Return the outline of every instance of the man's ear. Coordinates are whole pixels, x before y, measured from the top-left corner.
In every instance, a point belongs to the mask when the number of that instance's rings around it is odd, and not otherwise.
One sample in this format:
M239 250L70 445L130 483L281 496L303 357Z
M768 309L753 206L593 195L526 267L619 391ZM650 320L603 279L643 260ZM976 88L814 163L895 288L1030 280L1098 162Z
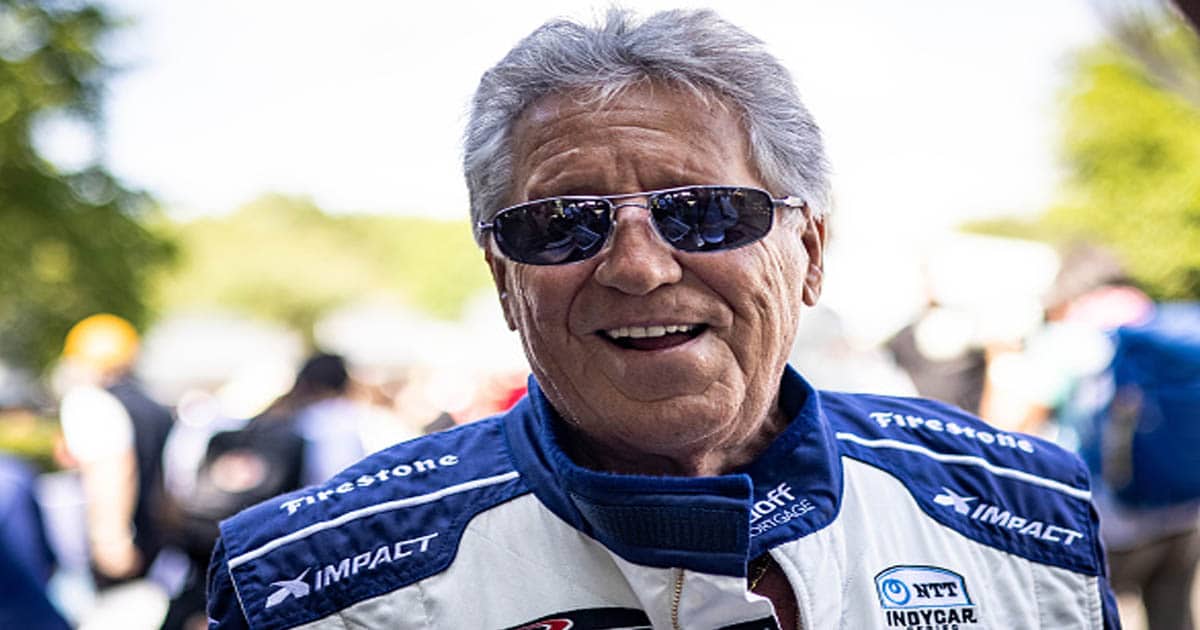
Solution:
M507 282L507 261L494 256L490 249L484 249L484 256L490 270L507 326L511 330L517 330L516 322L511 311Z
M815 212L810 208L804 222L802 241L808 256L808 263L805 273L802 299L807 306L815 306L820 296L823 282L823 257L827 241L827 218L823 215L817 216Z

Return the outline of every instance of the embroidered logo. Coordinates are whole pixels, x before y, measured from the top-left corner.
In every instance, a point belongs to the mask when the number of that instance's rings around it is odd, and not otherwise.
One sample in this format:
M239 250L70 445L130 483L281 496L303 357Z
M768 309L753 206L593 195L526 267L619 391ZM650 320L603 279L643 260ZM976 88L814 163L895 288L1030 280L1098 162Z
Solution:
M949 489L943 486L944 493L936 496L933 499L936 504L944 506L952 506L956 512L962 515L968 515L970 512L970 502L976 500L976 497L967 497L960 495Z
M1036 540L1069 546L1084 535L1079 531L1018 515L1000 506L978 501L978 497L963 495L943 486L943 493L936 495L933 499L934 504L950 507L959 515L971 520L988 525L1002 533L1011 533L1032 538Z
M888 627L901 628L919 628L933 630L951 630L959 628L959 624L979 623L977 607L972 601L963 577L955 572L940 567L917 565L899 565L887 568L875 576L876 593Z
M312 582L306 579L308 574L314 567L307 568L297 577L287 580L272 582L271 586L279 588L268 596L265 608L271 608L280 604L292 597L298 599L306 597L314 590L318 592L344 581L353 580L361 573L366 573L397 562L408 562L411 557L425 554L429 551L433 540L439 535L436 531L418 537L389 543L360 553L343 557L335 562L316 568Z
M285 580L272 582L271 586L279 588L268 597L265 608L270 608L281 603L289 597L293 596L298 599L308 596L310 592L310 587L304 580L311 568L307 568L298 576L290 580Z
M776 527L801 517L816 508L807 498L795 496L789 483L783 482L768 491L765 497L754 502L751 509L750 528L750 537L756 537Z

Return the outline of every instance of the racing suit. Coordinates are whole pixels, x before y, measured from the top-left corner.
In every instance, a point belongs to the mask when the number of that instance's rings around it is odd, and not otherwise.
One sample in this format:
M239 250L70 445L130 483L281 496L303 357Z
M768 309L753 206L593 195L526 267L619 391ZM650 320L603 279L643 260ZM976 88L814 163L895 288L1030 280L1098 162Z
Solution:
M778 627L771 601L747 590L747 561L768 552L792 584L802 628L961 630L984 628L1117 628L1119 623L1107 579L1085 470L1074 456L1038 438L1001 432L952 407L927 400L815 391L790 367L782 377L779 403L792 422L753 463L729 475L694 478L613 475L578 467L561 449L560 420L533 378L526 398L504 415L393 446L363 460L325 483L268 501L225 521L209 572L209 615L215 628L551 628L757 629Z

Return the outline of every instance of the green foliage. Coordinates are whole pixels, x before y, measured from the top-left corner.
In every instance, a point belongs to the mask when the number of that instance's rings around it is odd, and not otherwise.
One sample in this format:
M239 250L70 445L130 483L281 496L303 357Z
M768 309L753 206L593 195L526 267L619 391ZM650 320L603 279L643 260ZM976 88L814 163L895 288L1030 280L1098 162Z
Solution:
M1157 299L1200 299L1200 109L1178 94L1159 88L1141 68L1108 46L1084 55L1080 74L1068 104L1069 114L1065 130L1065 152L1071 175L1064 202L1046 212L1042 224L1051 235L1079 234L1110 246L1122 256L1134 277Z
M172 258L171 244L142 225L150 212L148 200L123 186L98 164L75 172L63 172L38 154L34 144L35 129L46 116L68 116L81 121L98 134L100 117L99 97L110 70L97 50L99 41L115 24L100 7L84 3L40 3L23 0L0 0L0 359L40 371L54 358L71 323L98 311L112 312L141 324L149 314L142 294L155 271Z
M11 453L30 463L38 469L44 471L51 471L57 469L58 465L54 457L54 448L59 431L58 422L34 416L24 412L0 411L0 452Z
M175 272L163 278L158 300L163 309L216 307L230 308L280 321L306 332L325 310L357 297L389 293L399 295L412 306L440 318L457 318L468 298L489 284L487 271L465 221L443 221L422 218L367 215L328 215L305 199L273 195L251 202L230 216L203 218L174 228L182 248L183 262Z
M1035 220L1007 217L999 217L969 221L959 226L964 232L1024 240L1044 241L1053 240L1047 233L1046 227L1040 219Z
M436 317L447 319L457 318L469 298L492 284L481 251L473 239L469 221L465 219L450 221L411 217L358 216L344 219L367 250L363 253L376 261L382 274L382 288L398 289L417 307Z
M1200 108L1180 86L1200 82L1200 57L1188 57L1182 51L1175 55L1171 66L1139 64L1112 44L1091 49L1080 56L1077 75L1068 93L1062 148L1069 176L1059 202L1034 221L1003 219L979 221L964 226L970 231L1041 240L1061 244L1084 240L1108 246L1124 261L1131 276L1158 300L1200 300ZM1165 50L1200 51L1194 33L1179 24L1156 34ZM1160 78L1181 73L1191 80L1170 82Z

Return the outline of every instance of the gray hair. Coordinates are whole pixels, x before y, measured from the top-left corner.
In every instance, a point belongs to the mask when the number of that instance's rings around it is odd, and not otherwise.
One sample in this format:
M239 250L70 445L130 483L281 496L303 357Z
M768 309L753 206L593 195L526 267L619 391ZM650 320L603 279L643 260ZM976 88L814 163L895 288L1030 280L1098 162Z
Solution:
M500 62L484 74L475 93L464 142L464 170L470 197L472 223L477 242L484 244L477 224L502 208L511 193L513 160L511 140L512 126L525 109L539 98L552 93L575 90L590 91L602 100L613 97L625 88L650 80L676 85L702 96L713 95L739 109L748 137L752 163L773 193L800 196L817 214L828 210L830 196L827 164L820 131L800 99L788 72L765 48L763 42L707 10L676 10L657 13L638 23L630 11L610 8L603 24L592 27L565 20L549 21L521 41Z

